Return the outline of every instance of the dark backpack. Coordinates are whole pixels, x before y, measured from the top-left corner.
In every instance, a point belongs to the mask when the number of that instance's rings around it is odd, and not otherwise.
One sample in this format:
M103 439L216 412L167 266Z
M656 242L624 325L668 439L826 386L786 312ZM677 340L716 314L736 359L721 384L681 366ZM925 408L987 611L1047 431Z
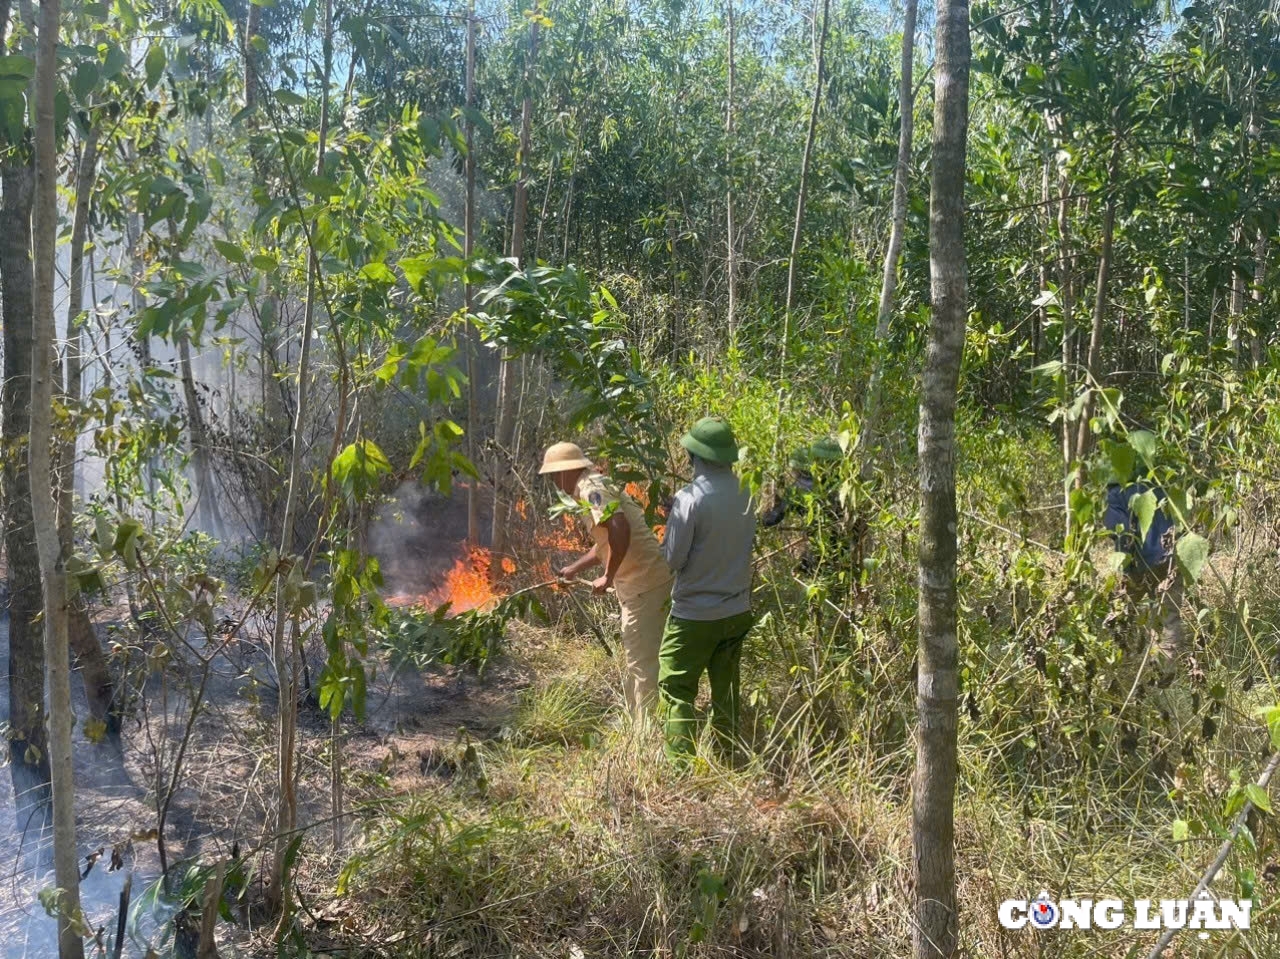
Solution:
M1162 489L1140 482L1123 487L1118 484L1110 484L1107 489L1104 523L1107 529L1113 533L1117 550L1134 557L1137 562L1150 569L1158 569L1169 563L1170 553L1166 543L1166 534L1175 525L1158 505L1145 538L1140 538L1140 523L1130 504L1133 498L1149 490L1154 493L1158 501L1163 502L1165 498Z

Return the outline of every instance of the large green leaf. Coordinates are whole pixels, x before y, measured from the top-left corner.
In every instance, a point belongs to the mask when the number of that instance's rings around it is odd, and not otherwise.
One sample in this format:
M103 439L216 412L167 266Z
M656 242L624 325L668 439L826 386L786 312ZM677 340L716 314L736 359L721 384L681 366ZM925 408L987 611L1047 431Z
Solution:
M1210 553L1210 545L1207 539L1193 532L1189 532L1180 537L1176 545L1177 556L1184 570L1190 579L1194 582L1199 580L1202 574Z
M1137 518L1139 523L1139 530L1140 538L1145 539L1154 519L1155 513L1158 506L1158 501L1154 492L1149 489L1140 494L1133 496L1130 503L1130 508Z
M1157 447L1157 442L1154 434L1146 430L1136 430L1129 433L1127 439L1129 444L1138 454L1148 467L1154 463Z
M86 102L96 86L100 75L97 63L85 59L77 65L75 73L72 79L72 88L78 100Z
M145 66L146 84L149 89L156 86L165 68L167 60L164 49L158 44L153 43L147 53L145 59Z

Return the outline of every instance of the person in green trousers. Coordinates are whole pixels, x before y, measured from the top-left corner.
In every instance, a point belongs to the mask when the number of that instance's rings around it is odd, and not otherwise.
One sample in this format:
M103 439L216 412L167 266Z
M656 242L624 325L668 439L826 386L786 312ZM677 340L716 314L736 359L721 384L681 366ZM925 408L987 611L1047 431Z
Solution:
M694 480L677 493L668 514L663 544L664 556L675 575L671 610L660 646L658 683L668 757L684 763L695 752L696 719L694 705L703 672L709 675L712 696L711 723L718 745L731 755L737 742L740 661L743 642L754 621L751 606L752 554L755 531L754 505L731 467L738 460L738 447L728 424L718 416L700 419L681 439L681 444L690 454Z

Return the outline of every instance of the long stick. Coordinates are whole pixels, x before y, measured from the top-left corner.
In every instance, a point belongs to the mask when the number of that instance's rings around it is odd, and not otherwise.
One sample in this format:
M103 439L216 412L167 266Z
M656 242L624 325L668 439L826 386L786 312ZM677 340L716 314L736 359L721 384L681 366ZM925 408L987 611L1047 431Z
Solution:
M1226 861L1237 837L1246 822L1249 813L1253 808L1253 803L1247 800L1237 816L1229 835L1219 848L1217 855L1212 863L1203 875L1189 898L1194 900L1200 897L1208 888ZM1147 959L1159 959L1164 951L1181 930L1175 926L1166 929L1148 955ZM1280 750L1273 752L1263 772L1257 782L1257 786L1265 791L1268 787L1270 781L1280 764Z

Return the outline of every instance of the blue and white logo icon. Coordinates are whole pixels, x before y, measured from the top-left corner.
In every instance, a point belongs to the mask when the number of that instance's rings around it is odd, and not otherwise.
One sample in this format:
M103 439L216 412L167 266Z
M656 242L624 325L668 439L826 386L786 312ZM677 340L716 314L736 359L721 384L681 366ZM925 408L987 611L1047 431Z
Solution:
M1034 926L1041 929L1053 928L1057 923L1059 916L1058 908L1045 891L1042 891L1037 898L1029 904L1029 918Z

